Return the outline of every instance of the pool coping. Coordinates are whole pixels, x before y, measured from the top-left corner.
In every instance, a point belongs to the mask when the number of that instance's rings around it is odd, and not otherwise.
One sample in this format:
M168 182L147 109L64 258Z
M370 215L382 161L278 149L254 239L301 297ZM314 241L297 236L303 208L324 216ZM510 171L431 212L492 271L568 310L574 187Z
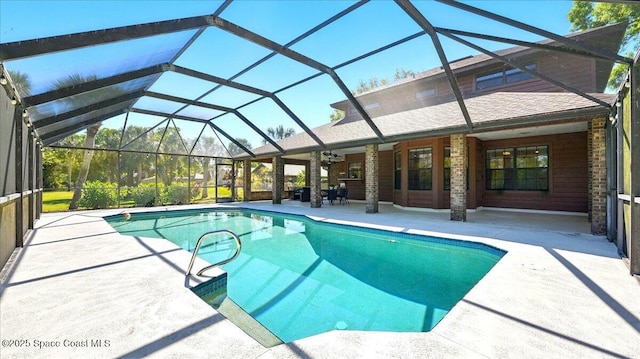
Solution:
M109 226L99 215L123 213L119 210L44 215L18 255L2 285L0 332L2 340L25 338L32 341L41 339L62 340L69 336L82 339L111 337L112 345L107 348L47 348L39 351L3 346L3 357L37 357L43 355L74 357L103 357L148 355L161 356L206 356L229 357L425 357L529 357L552 356L572 357L603 356L631 357L640 351L640 284L629 275L613 244L598 236L536 226L511 226L499 223L476 223L473 218L466 223L451 223L442 214L410 213L388 207L381 208L385 213L365 216L363 207L353 202L350 208L317 210L295 204L278 206L265 202L247 204L226 204L222 207L244 207L274 211L305 213L322 221L358 223L373 227L395 227L405 232L429 235L446 233L463 240L470 238L509 251L496 265L430 333L405 333L334 331L267 349L257 343L194 295L185 292L183 274L178 271L190 258L188 253L140 238L130 243L123 242L123 237L103 226ZM87 304L81 301L99 295L106 295L113 303ZM149 293L128 287L133 282L146 285ZM131 294L137 301L124 300L111 291ZM155 273L129 273L150 265ZM103 288L85 288L97 279L102 280ZM97 243L105 247L104 256L91 247ZM132 256L131 262L120 263L117 257ZM91 265L104 262L106 255L116 264ZM161 293L165 301L155 301L154 293ZM511 215L519 221L530 215ZM543 217L541 223L553 220L553 216ZM31 326L35 318L39 327ZM121 277L126 272L133 278Z

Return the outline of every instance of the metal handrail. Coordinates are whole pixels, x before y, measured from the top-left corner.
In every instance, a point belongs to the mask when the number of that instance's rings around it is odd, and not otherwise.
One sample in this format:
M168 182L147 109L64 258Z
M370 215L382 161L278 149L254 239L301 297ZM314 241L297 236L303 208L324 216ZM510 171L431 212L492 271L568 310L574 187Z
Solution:
M213 234L223 233L227 233L231 235L234 239L237 247L236 251L233 256L227 259L211 265L205 267L198 272L197 275L201 276L203 272L213 267L219 266L228 263L232 261L239 255L241 248L242 244L239 237L235 233L231 231L226 229L210 231L203 234L198 240L194 249L194 251L186 273L186 277L190 275L194 262L203 240L206 237Z

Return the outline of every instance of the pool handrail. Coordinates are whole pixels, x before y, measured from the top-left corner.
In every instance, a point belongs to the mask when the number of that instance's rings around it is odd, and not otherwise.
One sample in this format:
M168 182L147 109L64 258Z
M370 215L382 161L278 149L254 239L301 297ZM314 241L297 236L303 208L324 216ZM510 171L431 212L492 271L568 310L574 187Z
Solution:
M217 230L206 232L199 238L194 249L191 260L185 275L188 277L191 273L192 268L195 262L196 257L201 245L204 238L210 235L222 233L227 233L231 235L234 239L236 243L236 251L233 256L229 258L219 262L212 264L201 269L196 275L201 276L203 272L217 266L219 266L230 262L237 258L240 252L242 245L240 238L233 232L229 230L225 229L220 229L222 230Z

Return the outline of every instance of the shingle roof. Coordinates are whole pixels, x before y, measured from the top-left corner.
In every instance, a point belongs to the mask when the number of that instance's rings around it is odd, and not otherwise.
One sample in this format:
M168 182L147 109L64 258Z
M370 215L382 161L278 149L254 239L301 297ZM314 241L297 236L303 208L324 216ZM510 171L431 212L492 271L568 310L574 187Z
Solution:
M627 22L621 22L570 34L565 37L567 38L580 41L588 44L595 43L602 49L609 51L617 54L620 38L624 33L627 26ZM481 54L473 56L469 56L456 60L451 61L449 65L453 71L457 73L470 70L479 66L484 66L489 63L501 63L500 61L486 54ZM431 77L445 76L445 72L442 66L417 73L412 77L387 84L376 88L358 95L358 97L391 88L406 83ZM534 49L524 46L515 46L508 48L495 51L494 54L505 57L514 57L519 56L541 50ZM541 45L561 46L557 41L548 39L536 42ZM617 41L613 41L611 36L615 37ZM347 100L337 102L336 104L344 102Z
M465 102L476 132L511 128L517 126L532 126L588 119L608 115L610 109L573 93L531 93L498 92L469 98ZM371 118L385 136L385 142L389 142L433 136L439 136L457 133L468 133L465 120L456 101ZM352 115L344 119L312 129L329 148L348 148L370 143L380 143L366 122ZM302 153L321 148L305 133L292 136L278 142L288 153ZM259 156L274 155L278 152L271 144L254 149L254 153ZM590 94L603 101L614 104L615 94Z

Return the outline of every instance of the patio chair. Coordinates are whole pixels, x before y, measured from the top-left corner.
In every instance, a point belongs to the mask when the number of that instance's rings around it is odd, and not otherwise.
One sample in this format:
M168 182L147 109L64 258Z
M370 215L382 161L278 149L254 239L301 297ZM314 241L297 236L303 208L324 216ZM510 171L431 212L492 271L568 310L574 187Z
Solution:
M347 188L340 188L337 190L337 194L336 196L339 201L340 204L349 204L348 197L348 192Z

